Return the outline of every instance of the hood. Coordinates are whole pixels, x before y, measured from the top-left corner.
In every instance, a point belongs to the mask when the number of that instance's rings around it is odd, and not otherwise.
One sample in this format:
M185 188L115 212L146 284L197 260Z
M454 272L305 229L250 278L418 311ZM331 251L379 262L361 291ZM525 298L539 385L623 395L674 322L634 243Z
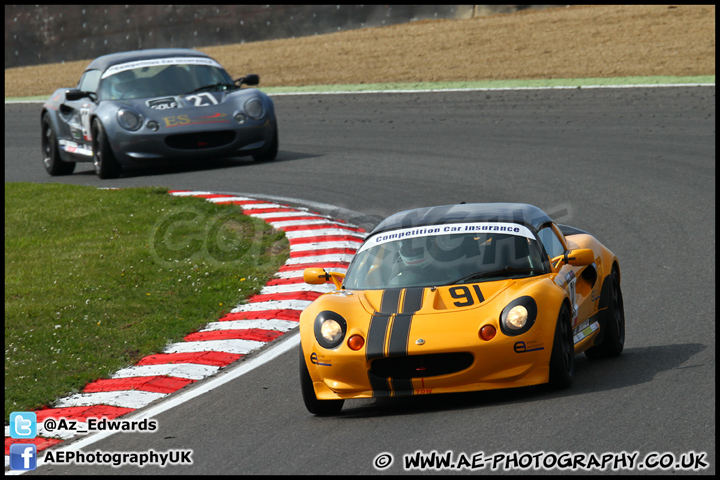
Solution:
M224 91L203 91L192 94L159 96L147 98L115 100L105 100L119 107L128 107L136 109L144 114L153 113L160 113L177 114L178 110L182 110L206 107L215 107L224 110L238 108L252 97L262 97L260 90L249 88L240 90Z
M446 313L453 310L458 311L478 308L517 282L513 279L461 285L443 286L432 289L428 287L416 287L358 291L357 295L364 309L371 314L376 312L388 314L413 312L417 314L427 314Z
M111 111L115 109L126 108L139 112L144 118L156 120L162 127L166 128L195 126L212 128L213 126L232 125L238 125L233 116L239 112L245 113L248 100L258 98L266 112L270 110L263 101L257 90L251 89L245 89L231 92L202 92L190 95L167 96L137 99L131 99L105 102L104 107ZM257 120L247 119L252 123Z
M147 110L159 112L170 110L193 108L197 107L221 105L225 103L230 96L227 92L199 92L201 93L189 95L172 95L138 99L117 100L112 102L120 106L134 107L136 109L144 112Z

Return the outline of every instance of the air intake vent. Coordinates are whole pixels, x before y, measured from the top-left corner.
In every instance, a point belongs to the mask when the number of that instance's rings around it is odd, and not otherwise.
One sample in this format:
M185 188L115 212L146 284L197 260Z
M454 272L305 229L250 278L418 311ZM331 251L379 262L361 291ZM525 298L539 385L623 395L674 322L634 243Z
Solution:
M470 367L474 359L471 353L465 352L454 353L434 354L383 358L374 360L371 365L371 372L381 378L406 379L423 377L425 378L455 373Z
M184 150L195 150L220 147L230 144L235 140L236 134L234 131L215 131L213 132L203 132L184 134L171 135L166 137L165 141L168 146L172 148Z

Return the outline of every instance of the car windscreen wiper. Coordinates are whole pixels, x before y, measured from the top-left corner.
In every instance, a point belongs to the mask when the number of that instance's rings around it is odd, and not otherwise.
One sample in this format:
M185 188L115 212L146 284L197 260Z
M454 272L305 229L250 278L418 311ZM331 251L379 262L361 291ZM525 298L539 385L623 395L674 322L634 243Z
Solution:
M541 270L530 268L515 268L507 266L503 268L484 272L477 272L470 274L448 283L445 285L451 285L463 283L467 283L489 277L492 277L507 274L526 274L531 275L534 273L541 273Z
M199 91L220 87L226 87L229 89L233 89L237 88L237 85L230 83L226 83L218 82L218 83L202 86L184 94L182 95L188 95L199 92Z

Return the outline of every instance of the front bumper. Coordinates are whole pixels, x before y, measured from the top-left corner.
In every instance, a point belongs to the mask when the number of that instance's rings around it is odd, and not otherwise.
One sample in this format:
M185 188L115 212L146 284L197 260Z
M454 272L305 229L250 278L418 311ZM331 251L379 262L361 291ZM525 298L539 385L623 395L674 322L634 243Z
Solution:
M118 128L110 142L117 160L122 164L149 164L174 159L178 160L249 155L262 148L271 141L276 127L274 121L267 117L264 122L253 125L239 125L235 122L200 125L195 125L191 128L168 127L160 126L157 132L150 131L145 125L135 133Z
M419 345L409 342L407 355L399 357L385 357L366 361L365 348L355 353L344 345L336 350L330 351L322 348L313 339L303 343L306 364L314 385L317 398L322 400L339 399L349 399L474 391L527 386L547 383L549 378L549 365L556 319L550 322L539 322L529 331L522 335L509 337L499 332L491 341L484 341L478 337L476 328L444 333L440 336L424 338L424 345ZM414 319L413 327L422 332L422 319ZM421 337L411 332L410 338ZM434 318L426 321L438 321Z

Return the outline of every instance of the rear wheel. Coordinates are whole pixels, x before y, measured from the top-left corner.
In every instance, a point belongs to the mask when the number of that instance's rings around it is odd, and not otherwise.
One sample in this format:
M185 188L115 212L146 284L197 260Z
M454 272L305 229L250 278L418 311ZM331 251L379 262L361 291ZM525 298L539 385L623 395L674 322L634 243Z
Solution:
M312 381L305 362L302 346L300 346L299 368L302 396L306 407L309 412L319 416L328 416L338 414L343 406L345 400L318 400L315 394Z
M566 388L570 387L573 381L575 366L575 361L574 344L571 323L570 313L567 305L563 305L560 311L557 321L550 363L549 382L554 388Z
M75 162L65 162L60 158L58 141L47 113L44 113L41 123L42 127L42 141L43 161L46 171L52 176L68 175L73 173L75 168Z
M93 148L95 171L99 178L104 179L117 178L120 174L121 170L121 166L117 161L110 145L105 131L99 119L95 118L92 124Z
M625 320L623 300L617 270L613 270L610 278L611 286L610 304L607 309L605 325L606 329L602 343L590 348L585 351L586 356L591 359L612 357L620 355L624 347L625 335Z

